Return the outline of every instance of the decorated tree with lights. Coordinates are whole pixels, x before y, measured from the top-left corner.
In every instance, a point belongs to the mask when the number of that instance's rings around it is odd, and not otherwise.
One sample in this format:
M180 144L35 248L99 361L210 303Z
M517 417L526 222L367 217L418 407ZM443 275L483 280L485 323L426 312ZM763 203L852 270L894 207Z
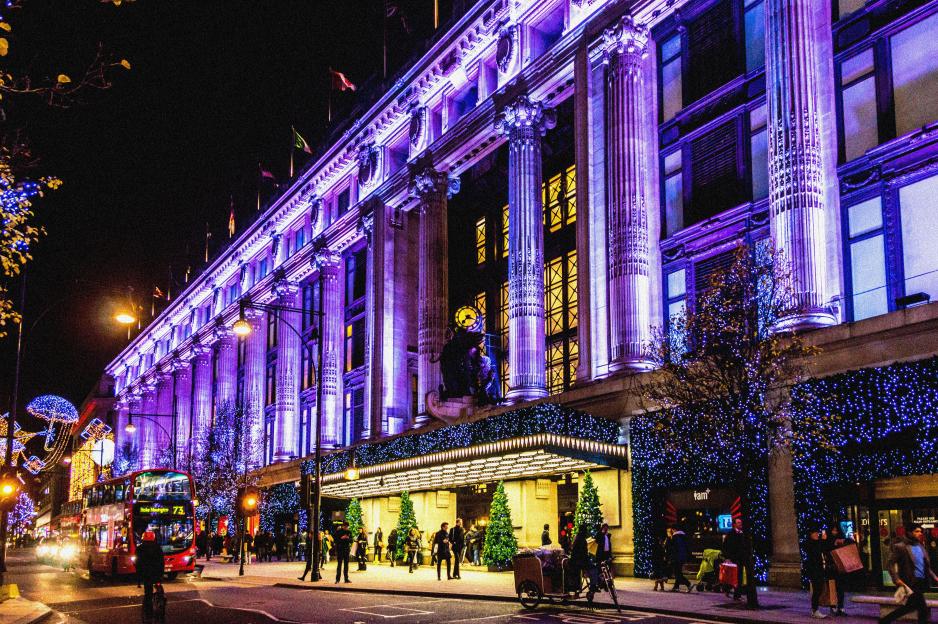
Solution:
M21 535L27 532L31 527L35 519L36 514L36 510L34 502L26 492L20 492L13 508L8 514L8 525L15 535Z
M260 510L260 528L265 531L275 531L277 520L284 517L300 513L300 496L295 485L291 482L274 485L266 490Z
M785 321L801 310L791 286L790 272L784 258L768 244L739 245L729 266L714 273L687 310L670 318L666 330L657 332L648 352L658 370L647 378L640 388L646 409L633 428L633 459L639 479L649 478L648 487L688 487L727 484L739 494L742 514L757 549L756 571L762 577L770 547L767 501L767 471L769 459L786 461L795 436L810 435L817 444L826 444L831 424L829 419L816 419L808 429L793 433L790 423L790 400L786 388L804 378L806 364L816 352L797 332L785 331ZM639 513L636 522L647 520Z
M483 561L489 566L499 568L506 568L511 564L513 556L517 553L518 545L514 534L509 505L503 482L499 482L493 497L490 509L489 523L486 528L483 552Z
M400 508L397 526L397 533L396 558L400 559L404 557L405 544L404 543L411 529L417 526L413 503L407 491L401 492L400 503Z
M353 540L356 539L360 530L364 525L363 514L360 502L357 498L353 498L349 503L346 512L345 518L349 525L349 530L352 534Z
M593 537L597 535L603 522L603 517L598 492L590 472L586 471L581 482L574 518L574 536L583 528L587 531L588 536Z

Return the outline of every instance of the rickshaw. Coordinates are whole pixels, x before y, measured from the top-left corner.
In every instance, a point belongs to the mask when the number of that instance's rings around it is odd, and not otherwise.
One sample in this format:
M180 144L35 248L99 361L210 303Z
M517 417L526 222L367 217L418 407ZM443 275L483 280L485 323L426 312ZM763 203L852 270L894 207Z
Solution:
M594 593L589 586L589 581L581 574L572 572L569 565L570 559L562 550L537 550L516 554L513 559L513 566L515 586L519 601L525 609L535 609L545 597L551 604L566 604L585 595L588 603L592 604ZM598 583L600 591L604 590L608 591L617 609L621 611L614 586L614 581L608 562L598 563L599 576ZM575 578L570 577L575 574Z

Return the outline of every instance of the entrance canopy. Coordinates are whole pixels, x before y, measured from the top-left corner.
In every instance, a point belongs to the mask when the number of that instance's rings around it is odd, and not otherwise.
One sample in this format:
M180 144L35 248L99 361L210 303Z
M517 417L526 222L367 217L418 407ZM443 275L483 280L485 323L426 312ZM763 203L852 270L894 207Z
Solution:
M555 404L540 404L499 414L471 423L446 426L429 431L363 445L328 455L322 462L322 491L324 495L346 498L361 498L392 495L405 491L436 490L503 480L540 477L602 467L628 468L628 447L619 443L619 423ZM314 473L313 461L303 462L303 473ZM347 479L346 469L355 465L357 478Z

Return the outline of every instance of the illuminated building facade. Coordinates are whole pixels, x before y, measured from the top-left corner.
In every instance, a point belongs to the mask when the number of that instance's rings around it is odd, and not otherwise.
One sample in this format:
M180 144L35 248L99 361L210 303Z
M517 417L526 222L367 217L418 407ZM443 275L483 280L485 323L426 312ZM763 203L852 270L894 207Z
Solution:
M938 1L789 0L483 0L472 5L348 130L296 177L275 202L106 368L116 381L118 448L136 446L142 465L160 461L160 451L174 445L183 468L220 405L242 405L266 483L293 481L313 447L317 374L320 365L324 447L338 449L432 427L426 397L441 384L437 357L455 310L470 304L483 313L485 330L496 337L499 382L510 407L472 415L477 419L546 399L622 423L625 443L629 416L639 409L629 381L651 368L642 348L671 315L691 306L709 276L729 262L736 244L771 239L789 261L800 313L785 322L823 348L813 372L820 376L938 354L935 305L915 306L938 294L937 218L933 198L938 192L938 55L928 53L938 30ZM797 578L798 545L792 478L781 467L770 474L774 581ZM599 486L614 520L617 564L629 571L634 563L631 474L610 459ZM513 501L525 509L524 526L553 523L569 501L569 478L545 487L520 475ZM281 315L247 310L251 334L239 340L230 330L242 298L292 308ZM425 510L434 520L450 497L439 483ZM130 414L154 414L130 436L124 433ZM547 521L533 511L545 490ZM557 475L583 466L555 464Z

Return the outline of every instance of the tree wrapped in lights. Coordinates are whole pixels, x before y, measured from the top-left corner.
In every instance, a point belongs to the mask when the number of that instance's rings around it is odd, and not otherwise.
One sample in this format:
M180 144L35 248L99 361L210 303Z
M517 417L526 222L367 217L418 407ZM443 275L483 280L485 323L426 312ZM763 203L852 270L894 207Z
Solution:
M346 512L345 519L349 524L349 529L352 535L353 539L357 539L360 530L364 525L363 514L360 502L357 498L353 498L349 503Z
M299 493L292 482L274 485L265 491L260 511L260 528L265 531L275 531L277 519L286 516L291 516L300 512L300 498Z
M25 533L31 528L36 516L36 510L34 502L26 492L20 492L15 505L8 514L8 525L14 533L20 535Z
M574 535L578 534L582 527L586 530L588 536L593 537L597 535L603 522L603 517L598 492L590 472L586 471L582 480L574 517Z
M499 482L494 494L490 510L489 524L486 528L483 552L483 561L489 566L503 569L509 567L518 549L517 540L514 533L510 510L503 482Z
M666 330L657 332L648 352L657 370L641 388L646 412L632 421L635 491L723 484L731 485L742 498L744 519L755 540L757 576L764 578L770 545L767 503L767 461L778 453L786 453L798 436L808 435L818 444L826 444L832 421L818 418L803 431L793 433L790 426L791 403L783 388L804 378L806 361L817 352L796 333L774 331L799 311L789 272L781 256L770 245L738 246L731 265L713 274L706 287L683 313L670 317ZM651 526L642 526L636 534L637 568L642 572L650 572ZM640 494L634 499L636 524L655 522L648 497Z
M395 555L396 559L400 559L404 557L405 545L405 540L411 529L417 526L413 503L407 491L403 491L400 497L400 508L397 526L397 542Z

